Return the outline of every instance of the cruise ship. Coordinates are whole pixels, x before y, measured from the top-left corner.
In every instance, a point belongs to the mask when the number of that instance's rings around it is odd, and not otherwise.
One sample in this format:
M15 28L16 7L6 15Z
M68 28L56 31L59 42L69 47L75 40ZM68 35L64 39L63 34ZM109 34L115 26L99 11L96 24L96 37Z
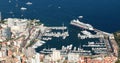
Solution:
M75 19L71 21L70 24L81 28L90 30L94 30L93 26L92 25L81 22L77 19L75 21Z

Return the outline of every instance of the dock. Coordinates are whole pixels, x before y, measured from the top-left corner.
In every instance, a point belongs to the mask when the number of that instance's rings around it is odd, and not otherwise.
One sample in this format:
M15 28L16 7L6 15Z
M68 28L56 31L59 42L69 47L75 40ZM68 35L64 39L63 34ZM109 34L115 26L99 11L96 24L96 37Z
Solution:
M66 30L68 28L66 26L62 26L60 27L46 27L49 29L61 30Z

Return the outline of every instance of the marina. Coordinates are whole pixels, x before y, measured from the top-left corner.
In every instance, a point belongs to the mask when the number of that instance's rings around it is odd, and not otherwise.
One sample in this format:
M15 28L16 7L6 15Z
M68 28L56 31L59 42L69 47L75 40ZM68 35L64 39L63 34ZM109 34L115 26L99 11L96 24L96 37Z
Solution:
M75 33L78 34L78 39L80 38L83 39L88 39L86 38L92 39L96 39L93 41L84 41L87 43L83 43L82 41L78 40L79 43L80 42L82 43L77 44L80 45L75 47L73 43L72 45L72 43L66 46L62 45L60 47L62 48L58 50L62 53L61 54L75 53L81 55L86 55L84 56L89 55L103 54L107 54L107 53L112 51L112 48L110 43L108 39L105 39L105 36L101 33L102 31L99 32L98 30L96 33L92 34L94 33L92 33L88 30L80 30L79 32L81 33ZM65 26L54 26L52 27L44 26L44 24L39 25L35 24L32 25L36 25L36 27L32 27L28 29L28 30L30 34L26 34L26 37L25 37L27 40L27 37L31 39L28 40L31 40L26 42L28 43L26 44L32 43L30 42L33 40L37 41L33 44L35 45L32 45L32 48L36 48L35 49L39 47L40 47L45 44L49 41L51 41L55 38L61 38L66 40L66 39L70 38L68 28ZM8 18L10 19L5 19L6 22L7 20L9 24L8 25L8 26L12 26L10 25L14 26L14 21L16 24L16 26L26 26L28 25L24 22L27 22L27 19L16 19ZM59 49L55 48L51 47L52 48L44 49L40 50L39 52L41 53L50 54L52 51L57 50ZM35 22L33 21L37 22L41 20L34 20L30 22ZM23 24L24 25L19 25L19 23ZM38 39L35 40L35 38L36 38ZM112 35L107 35L110 36ZM25 30L24 28L23 30ZM69 38L66 38L67 37ZM31 38L34 38L32 39ZM96 40L98 41L95 41Z
M95 1L75 0L77 1L69 0L28 0L0 0L0 52L0 63L115 63L118 59L119 61L119 46L116 42L116 37L112 33L118 30L120 25L119 22L120 21L119 16L119 10L120 12L119 5L120 5L118 0L116 1ZM65 23L62 26L61 25L60 27L61 23ZM2 12L2 17L1 15Z
M89 50L84 50L80 48L79 48L72 50L72 48L74 48L72 44L69 45L65 47L66 46L62 46L62 49L58 51L62 52L60 53L64 55L65 54L71 53L75 53L81 55L87 56L92 55L91 51ZM50 48L46 49L46 48L41 51L39 52L43 54L48 54L53 53L51 52L57 49L55 48Z
M89 41L85 43L87 44L82 44L82 47L85 48L89 48L92 55L96 54L94 55L101 54L106 54L104 55L109 54L110 51L112 51L112 49L109 41L107 41L109 40L104 38L106 37L110 37L112 34L99 30L96 29L92 27L93 26L88 24L86 25L87 24L80 22L78 19L76 20L71 21L70 25L71 23L71 25L79 27L84 29L86 29L81 31L77 34L78 36L77 35L78 38L83 40L84 39L100 39L96 42L97 41ZM91 31L96 33L92 34L90 31L93 30Z
M45 33L43 36L56 37L63 37L64 40L67 36L69 36L68 32L61 33L59 32L53 32L49 33Z
M61 37L64 39L67 39L65 38L69 36L69 31L68 33L67 27L63 26L59 27L46 27L45 29L45 33L43 33L43 36L50 37L58 37L56 38ZM48 38L48 40L51 40L51 38ZM52 30L57 30L55 31L54 31ZM60 31L56 31L58 30ZM60 32L61 31L63 32ZM44 37L44 39L45 39L45 38Z

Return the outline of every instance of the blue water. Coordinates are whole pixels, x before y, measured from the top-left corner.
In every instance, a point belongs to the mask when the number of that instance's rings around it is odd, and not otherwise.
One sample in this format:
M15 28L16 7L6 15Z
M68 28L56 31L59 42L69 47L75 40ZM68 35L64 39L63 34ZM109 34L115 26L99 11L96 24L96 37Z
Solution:
M113 32L120 30L120 0L11 0L11 3L8 2L8 0L0 0L0 10L2 13L2 19L11 17L16 18L21 18L36 19L40 19L42 23L43 23L48 26L54 26L59 25L59 27L63 23L70 28L72 27L69 25L70 21L70 20L75 19L79 16L81 15L85 17L81 20L86 23L90 23L92 25L96 28L104 31L112 33ZM78 38L76 37L70 37L65 40L66 42L64 43L64 41L60 39L59 40L57 39L49 42L46 44L54 44L54 46L55 48L58 44L60 48L62 44L68 44L75 42L79 42L80 41L72 38ZM28 9L25 11L21 11L20 8L22 7L26 7ZM29 6L24 3L28 2L29 1L33 3L33 4ZM71 34L74 32L70 31L70 35L76 36L75 34ZM14 13L12 14L8 13L11 11ZM16 6L17 3L18 5L18 7L14 7ZM74 43L74 45L77 45L77 43ZM22 13L24 16L21 17ZM69 29L71 30L73 29ZM74 33L76 33L75 31ZM51 47L53 47L52 45Z
M60 24L65 23L67 25L69 24L70 20L74 19L78 17L80 15L84 16L84 18L83 22L86 22L91 24L95 27L104 31L109 32L114 32L118 30L120 30L120 23L119 25L120 21L120 3L119 5L120 0L21 0L15 1L17 0L11 0L11 3L8 2L8 0L0 0L0 10L2 13L3 18L13 17L9 12L12 11L14 12L14 17L18 18L26 18L35 19L33 18L39 19L44 23L47 25L62 25ZM33 4L31 6L27 6L25 3L29 1L31 1ZM29 8L25 11L21 11L20 9L21 7L24 7ZM18 4L18 6L16 9L15 5ZM25 16L21 17L21 15L22 14ZM62 8L57 8L60 6Z

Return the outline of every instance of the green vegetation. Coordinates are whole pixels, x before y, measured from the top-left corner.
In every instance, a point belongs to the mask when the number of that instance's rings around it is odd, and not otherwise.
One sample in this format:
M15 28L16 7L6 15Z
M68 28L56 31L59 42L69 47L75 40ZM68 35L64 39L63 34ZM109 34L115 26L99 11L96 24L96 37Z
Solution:
M20 36L14 39L14 40L18 40L19 38L24 37L25 39L25 35L21 35L23 36Z
M34 22L38 25L41 25L41 23L39 22Z
M115 63L120 63L120 60L119 60Z
M2 46L2 44L0 44L0 49Z
M119 47L118 57L119 58L117 59L120 59L120 35L120 31L114 33L115 39L116 40ZM118 63L120 63L120 60L117 60L119 61L115 62Z
M31 40L29 44L28 44L26 48L30 47L31 46L36 43L36 40Z
M66 60L62 63L68 63L68 61Z
M30 44L26 47L29 47L33 45L34 44L36 43L34 41L30 41Z
M120 48L120 32L116 32L114 33L115 39L116 40L119 47ZM117 53L119 53L118 58L120 58L120 50L119 48L119 52Z
M0 21L0 23L4 23L6 21Z

